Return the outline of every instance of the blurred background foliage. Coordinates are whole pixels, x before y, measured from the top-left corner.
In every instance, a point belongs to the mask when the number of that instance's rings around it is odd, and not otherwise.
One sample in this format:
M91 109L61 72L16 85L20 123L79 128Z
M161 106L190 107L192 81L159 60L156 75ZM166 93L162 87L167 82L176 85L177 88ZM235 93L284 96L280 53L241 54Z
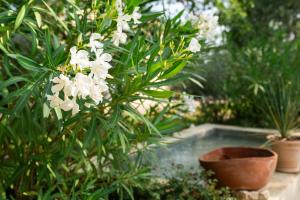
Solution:
M201 57L198 62L201 63L201 68L194 66L194 70L201 74L205 80L201 89L191 84L186 88L189 93L196 95L201 103L200 108L197 113L198 117L195 123L202 123L206 122L258 127L272 127L268 120L266 115L262 113L261 107L265 104L261 97L263 92L268 92L265 88L277 81L283 80L299 86L299 82L294 78L300 75L300 40L299 36L300 32L300 2L296 0L280 0L276 1L268 0L205 0L204 5L213 5L217 8L219 17L219 23L224 26L223 33L223 40L222 44L209 50L206 55Z

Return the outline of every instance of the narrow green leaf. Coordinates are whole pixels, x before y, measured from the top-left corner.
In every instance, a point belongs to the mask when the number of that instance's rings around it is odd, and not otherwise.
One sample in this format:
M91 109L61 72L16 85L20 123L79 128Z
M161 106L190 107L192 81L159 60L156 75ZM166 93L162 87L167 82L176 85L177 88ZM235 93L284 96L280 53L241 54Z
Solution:
M83 143L83 148L85 148L89 145L90 145L93 138L93 135L97 134L95 133L96 127L96 117L92 116L92 118L90 122L89 128L86 134L85 133L85 137Z
M15 76L5 81L0 81L0 91L5 88L11 85L15 84L19 82L24 82L22 81L26 82L30 81L26 78L19 76Z
M37 63L31 59L27 57L23 56L19 54L9 54L9 57L16 59L21 66L25 69L30 71L39 72L43 71L42 65L41 67L38 63Z
M172 96L173 95L173 91L161 90L162 91L156 90L143 90L143 94L144 93L155 98L168 98Z
M27 4L24 4L21 8L16 18L15 24L14 26L14 30L16 30L22 23L26 13L27 8Z
M37 24L39 28L42 26L42 20L41 16L39 12L35 11L34 13Z
M124 189L126 190L128 195L130 196L131 200L135 200L134 199L132 192L125 184L121 184Z
M50 110L47 104L45 102L43 105L43 116L44 118L48 118L50 114Z
M59 22L66 31L69 31L68 27L66 25L57 15L53 9L44 1L43 2L47 8L50 12L53 17Z
M13 112L15 113L19 113L27 104L28 99L29 99L31 92L29 89L26 94L20 97L15 106Z
M126 137L122 134L123 133L119 131L117 132L119 137L123 152L124 154L126 151Z
M174 76L180 72L185 66L188 63L186 62L180 62L179 64L175 65L163 73L159 78L162 79L166 79Z
M150 86L157 87L172 85L178 84L179 83L184 80L188 79L190 77L187 75L180 75L182 74L176 76L162 81L156 82L151 83Z
M0 43L0 48L5 54L9 54L9 53L5 47Z
M64 117L62 117L62 113L60 109L61 108L54 108L56 115L58 120L60 120Z

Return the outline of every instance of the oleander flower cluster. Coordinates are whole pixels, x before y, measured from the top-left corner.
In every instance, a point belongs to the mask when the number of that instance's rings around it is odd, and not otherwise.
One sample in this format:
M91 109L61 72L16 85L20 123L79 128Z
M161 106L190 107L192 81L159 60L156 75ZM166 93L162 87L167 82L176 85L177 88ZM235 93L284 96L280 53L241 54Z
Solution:
M105 95L109 95L109 89L106 78L112 78L108 72L111 67L112 56L108 53L104 53L103 37L97 33L92 33L89 39L88 50L79 49L75 46L70 49L71 58L68 65L72 70L51 79L53 85L51 89L52 94L47 96L51 108L58 108L64 111L71 111L73 116L80 111L80 105L83 106L97 105L102 102ZM117 0L115 3L115 8L117 12L117 17L114 19L116 23L116 29L112 32L111 39L112 43L116 46L127 43L127 33L130 29L129 22L133 22L134 25L140 24L141 15L139 12L139 7L134 8L133 12L130 14L124 12L124 6L121 0ZM198 40L204 37L209 37L217 24L217 18L212 15L205 15L207 14L199 16L197 23L199 30L197 37L191 38L187 50L193 53L200 51L201 47ZM186 98L187 102L192 102L187 99Z
M204 39L209 41L213 41L218 33L219 25L218 20L218 16L213 13L214 12L210 12L206 11L208 12L203 12L201 13L197 16L191 16L195 26L197 27L199 31L197 35L198 38L200 39Z
M108 88L106 80L107 78L112 77L108 74L108 70L112 67L110 63L108 63L112 60L112 56L108 53L104 53L103 45L100 41L102 38L101 34L96 33L91 34L89 43L90 51L82 50L78 50L76 46L72 47L70 50L71 57L70 61L70 65L72 69L72 72L77 72L74 77L68 75L60 74L59 76L52 79L53 86L51 88L52 95L48 95L47 97L49 101L52 108L59 108L65 111L72 111L72 116L78 113L80 109L79 108L78 100L87 100L89 99L93 102L91 103L96 105L102 102L104 94L108 92ZM87 106L90 104L86 103L84 104ZM94 59L90 59L93 57L94 55Z
M183 100L188 112L193 113L195 112L197 107L196 102L193 96L185 94L183 94Z
M220 27L218 23L218 16L214 15L214 13L212 12L203 12L198 16L192 15L190 16L193 22L195 27L199 30L196 37L192 38L189 44L188 49L190 51L194 53L195 53L201 50L201 46L198 41L199 39L203 39L207 41L213 41L217 35L219 31L218 30Z
M108 78L112 78L107 71L112 67L110 63L112 59L111 55L104 52L102 40L104 39L99 33L93 33L90 37L88 46L90 47L89 51L79 49L75 46L70 49L71 58L69 64L72 70L72 75L66 74L61 74L51 80L53 84L51 88L52 95L47 95L47 98L52 108L58 108L64 111L71 111L73 116L80 111L79 101L83 100L85 101L84 106L97 105L102 102L105 95L109 95L109 89L106 80ZM135 25L140 23L141 14L138 12L139 8L137 6L131 14L125 14L123 11L123 5L121 0L117 0L115 5L118 15L116 19L117 27L112 36L112 43L117 46L126 43L127 37L125 32L130 30L129 22L132 20Z
M116 7L118 15L118 16L116 20L117 24L117 28L113 33L112 40L114 45L119 46L119 44L123 44L126 43L127 38L127 34L123 31L129 31L130 29L128 22L132 20L134 24L139 24L141 23L140 18L141 18L141 14L138 12L139 8L140 7L136 7L131 15L123 13L123 5L121 0L117 0L116 3Z

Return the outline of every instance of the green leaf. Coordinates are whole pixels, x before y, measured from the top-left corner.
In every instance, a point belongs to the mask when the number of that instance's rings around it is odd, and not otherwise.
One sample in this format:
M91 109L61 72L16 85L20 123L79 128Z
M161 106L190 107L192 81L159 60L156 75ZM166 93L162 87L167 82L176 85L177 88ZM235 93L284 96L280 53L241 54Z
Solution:
M164 14L164 12L153 12L151 13L147 13L143 14L141 20L142 22L147 21L153 20L156 19L160 16Z
M43 71L42 65L41 67L38 63L37 63L31 59L27 57L23 56L19 54L9 54L9 57L16 59L21 66L25 69L30 71L39 72Z
M95 133L96 127L96 117L94 116L92 116L92 118L90 122L89 128L86 134L85 133L85 137L83 143L83 148L85 148L89 145L90 145L93 138L93 135L97 134Z
M43 116L44 118L48 118L50 114L50 110L47 104L45 102L43 105Z
M173 95L173 91L169 91L165 90L161 91L157 90L143 90L143 94L144 93L155 98L168 98L172 96Z
M114 112L112 114L111 118L110 122L111 121L110 125L112 128L117 124L120 119L121 115L121 110L119 105L115 106Z
M171 28L171 21L172 20L168 19L165 25L165 28L163 36L164 34L164 38L168 35Z
M9 53L5 47L0 43L0 48L5 54L9 54Z
M127 115L128 113L132 118L140 121L144 123L147 127L147 129L148 129L150 133L154 133L158 135L160 135L160 133L154 125L145 117L144 116L144 115L140 113L135 109L129 106L125 106L126 111L128 111Z
M177 65L175 65L164 72L159 78L162 79L166 79L174 76L180 72L185 66L188 63L186 62L182 62L178 63Z
M60 109L61 108L54 108L56 115L58 120L62 120L63 116L62 118L62 113Z
M117 131L118 136L120 140L121 146L124 154L126 151L126 143L127 139L125 135L123 135L123 133L119 131Z
M34 13L37 24L39 28L42 26L42 20L41 16L39 12L35 11Z
M69 30L65 23L60 19L62 18L59 18L53 9L44 1L42 1L50 12L50 13L62 26L68 33L69 31Z
M131 200L135 200L134 199L132 192L125 184L121 184L124 189L126 190L128 195L130 196Z
M151 83L150 86L157 87L172 85L178 84L179 83L184 80L188 79L190 77L187 75L180 75L182 74L176 76L162 81L156 82Z
M19 82L23 82L23 81L27 82L30 81L26 78L19 76L15 76L5 81L0 81L0 91L5 88L6 88L11 85L15 84Z
M19 113L27 104L27 102L31 94L31 91L29 90L27 90L26 94L20 97L15 106L13 112L15 113Z
M27 8L27 4L24 4L21 8L16 18L15 24L14 26L14 30L16 30L22 23L26 13Z

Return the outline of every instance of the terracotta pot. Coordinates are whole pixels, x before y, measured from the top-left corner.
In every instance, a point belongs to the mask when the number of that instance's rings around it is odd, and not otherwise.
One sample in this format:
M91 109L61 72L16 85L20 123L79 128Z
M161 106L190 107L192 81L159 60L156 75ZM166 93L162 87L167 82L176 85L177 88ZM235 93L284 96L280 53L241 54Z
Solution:
M275 170L276 165L277 161L277 154L270 150L261 148L241 147L227 147L214 150L199 157L200 164L207 170L212 170L215 177L218 181L219 186L227 186L234 190L240 189L251 190L257 190L263 187L267 184Z
M300 140L286 140L284 141L275 141L271 146L272 150L276 152L278 155L278 163L276 169L278 171L290 173L296 173L300 172Z

